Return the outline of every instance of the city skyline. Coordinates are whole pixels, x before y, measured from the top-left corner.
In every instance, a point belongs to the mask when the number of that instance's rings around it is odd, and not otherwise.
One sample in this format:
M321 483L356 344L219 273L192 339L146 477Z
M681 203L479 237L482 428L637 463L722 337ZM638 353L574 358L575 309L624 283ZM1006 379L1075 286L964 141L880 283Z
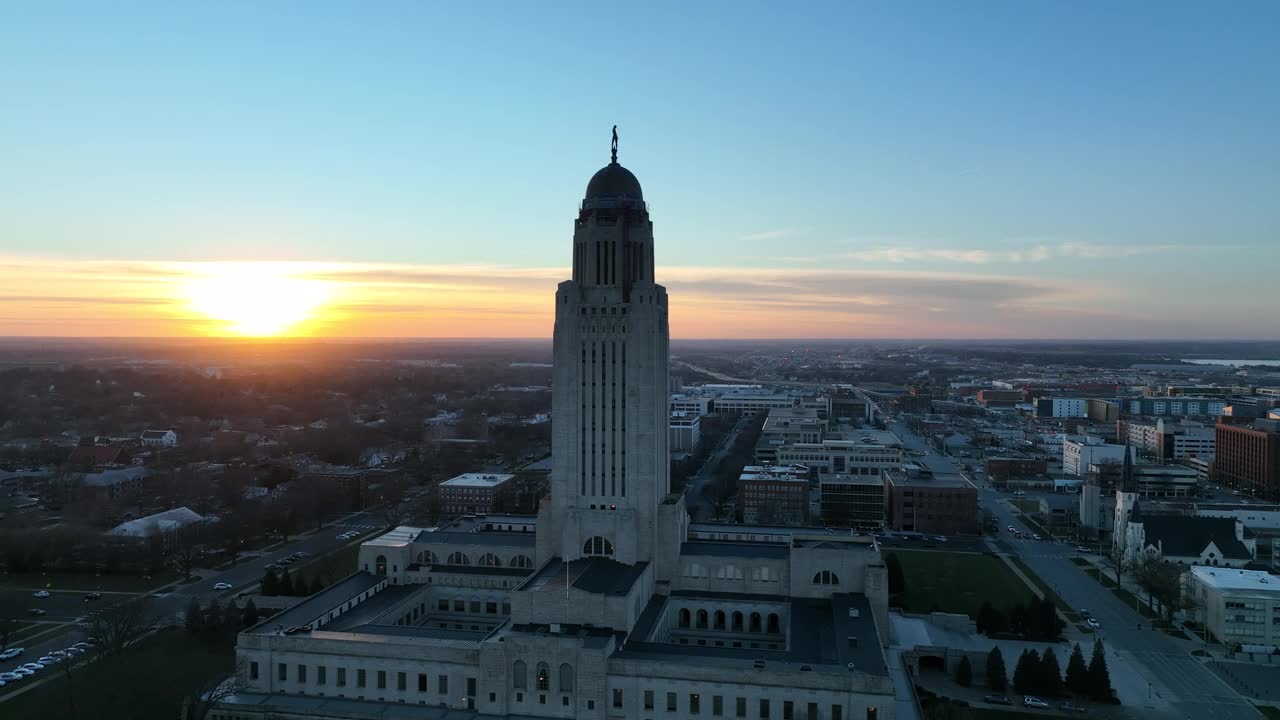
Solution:
M617 24L577 8L468 10L397 6L375 19L325 7L299 19L285 10L232 6L213 11L150 6L116 13L85 5L73 20L52 10L6 9L0 27L0 66L18 110L0 117L0 128L17 141L0 169L0 264L12 280L0 297L0 336L292 335L350 337L547 337L554 312L540 290L568 270L566 243L585 175L608 160L608 127L619 124L622 162L644 182L655 222L655 260L678 302L671 310L674 338L1275 338L1280 320L1256 310L1280 255L1268 192L1280 179L1280 150L1272 134L1280 97L1265 75L1280 59L1265 33L1276 8L1246 3L1226 10L1162 5L1157 23L1141 8L1002 7L997 20L945 6L742 12L711 4L677 22L670 6ZM620 67L599 60L623 46L644 50Z

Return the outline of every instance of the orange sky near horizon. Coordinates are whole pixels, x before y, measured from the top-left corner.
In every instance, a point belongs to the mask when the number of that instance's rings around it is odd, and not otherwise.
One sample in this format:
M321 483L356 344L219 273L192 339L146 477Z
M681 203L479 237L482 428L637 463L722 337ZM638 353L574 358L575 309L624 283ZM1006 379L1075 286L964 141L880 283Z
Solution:
M555 285L569 276L568 268L542 268L318 262L180 262L41 259L0 257L0 267L11 280L0 293L0 336L158 337L211 336L534 338L552 335ZM1037 279L959 273L793 269L660 267L658 276L671 294L671 330L674 338L929 338L1106 336L1111 325L1133 321L1106 308L1122 306L1110 288L1053 285Z

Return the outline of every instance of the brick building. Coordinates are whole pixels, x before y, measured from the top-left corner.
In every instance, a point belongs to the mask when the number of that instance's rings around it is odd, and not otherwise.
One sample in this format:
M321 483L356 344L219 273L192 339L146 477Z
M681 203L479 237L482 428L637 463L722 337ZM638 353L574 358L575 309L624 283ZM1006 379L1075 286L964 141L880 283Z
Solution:
M438 487L439 496L443 512L451 514L488 514L493 512L498 501L510 487L509 482L515 476L511 474L477 473L466 473L441 483Z
M738 480L738 502L741 509L744 523L751 524L795 525L805 524L807 520L808 495L809 483L806 477L807 468L784 466L745 466Z
M885 471L884 477L888 495L888 523L893 530L945 535L960 534L979 534L978 489L960 473L918 474L907 471Z
M1215 482L1269 500L1280 500L1280 421L1258 419L1247 424L1219 422L1215 428L1216 444L1215 458L1211 466L1210 473Z

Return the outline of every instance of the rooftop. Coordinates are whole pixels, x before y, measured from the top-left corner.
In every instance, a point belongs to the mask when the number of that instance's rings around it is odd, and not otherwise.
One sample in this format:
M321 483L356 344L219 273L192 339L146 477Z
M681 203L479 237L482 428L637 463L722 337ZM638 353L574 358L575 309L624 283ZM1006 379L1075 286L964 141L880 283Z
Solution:
M935 488L976 489L972 482L961 473L938 473L930 475L913 475L903 471L885 470L885 475L891 484L897 486Z
M264 620L246 632L261 634L273 634L277 627L291 627L309 624L354 597L383 583L387 582L387 578L362 571L353 574L339 582L287 609Z
M425 529L408 526L399 526L394 529L364 542L362 545L384 547L401 547L411 544Z
M1200 581L1217 589L1240 590L1246 590L1280 594L1280 578L1263 571L1245 570L1217 567L1194 566L1190 571Z
M439 484L444 487L467 487L490 488L494 487L512 479L515 475L509 474L475 473L465 473Z
M538 573L517 588L518 591L533 592L564 590L566 585L587 593L621 596L627 595L635 583L643 574L649 565L646 561L631 565L600 557L582 558L566 563L557 557L548 562Z

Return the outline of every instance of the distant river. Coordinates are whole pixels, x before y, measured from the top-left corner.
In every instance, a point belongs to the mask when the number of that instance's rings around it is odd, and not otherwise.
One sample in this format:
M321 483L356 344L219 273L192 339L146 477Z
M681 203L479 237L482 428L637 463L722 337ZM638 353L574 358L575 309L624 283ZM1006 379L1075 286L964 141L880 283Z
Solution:
M1234 359L1184 359L1184 362L1195 364L1204 365L1234 366L1253 365L1258 365L1274 367L1280 367L1280 360L1256 360Z

